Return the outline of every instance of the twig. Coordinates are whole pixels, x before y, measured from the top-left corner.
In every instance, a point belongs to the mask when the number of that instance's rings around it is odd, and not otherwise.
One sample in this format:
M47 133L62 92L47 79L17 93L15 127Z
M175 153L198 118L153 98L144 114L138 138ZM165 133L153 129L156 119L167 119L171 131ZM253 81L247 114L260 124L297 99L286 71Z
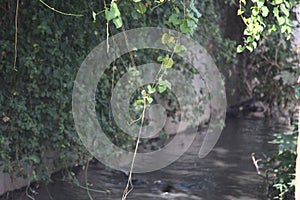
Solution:
M93 197L91 196L89 187L87 173L89 165L89 160L88 160L86 165L85 172L85 182L87 193L90 199L91 200L93 200Z
M140 138L140 137L142 130L143 125L145 116L145 112L147 105L145 97L144 99L144 106L141 119L141 123L137 139L134 153L132 161L127 183L123 193L122 200L126 200L127 197L129 193L133 190L132 179L132 174L135 160L139 144Z
M81 14L76 14L63 12L58 10L53 7L52 7L46 3L42 0L39 0L41 3L51 10L60 14L70 16L78 17L82 17L85 15Z
M18 16L19 4L19 0L15 0L17 1L16 4L15 22L15 38L14 53L14 70L17 71L16 67L17 57L17 50L18 34Z
M255 153L252 153L251 155L253 163L256 169L258 175L261 175L260 168L259 170L258 162L262 161L262 159L257 159L256 161L255 157Z
M128 38L126 32L124 25L122 25L122 31L124 35L126 46L128 50L132 64L134 69L137 70L136 64L134 58L133 54L132 53L129 48Z
M31 199L31 200L35 200L35 198L28 193L28 191L30 187L30 180L29 178L28 182L25 192L27 197Z

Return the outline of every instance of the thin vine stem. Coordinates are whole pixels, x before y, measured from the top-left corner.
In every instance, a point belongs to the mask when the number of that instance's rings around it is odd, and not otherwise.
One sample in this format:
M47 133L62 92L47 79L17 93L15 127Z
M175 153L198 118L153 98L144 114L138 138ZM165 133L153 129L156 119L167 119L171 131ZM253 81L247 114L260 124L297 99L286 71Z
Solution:
M123 193L122 200L126 200L126 199L128 195L133 189L132 178L132 174L135 160L137 153L138 148L140 140L140 138L144 121L146 108L147 106L147 101L145 97L144 100L144 104L143 111L141 115L141 123L137 139L135 149L132 160L127 183Z
M90 161L88 159L85 169L85 182L87 193L90 199L91 200L93 200L93 196L92 198L89 187L88 178L87 174L88 170L89 164Z
M46 3L42 0L39 0L41 3L51 10L60 14L68 16L81 17L85 16L82 14L67 13L62 11L60 11L56 9L53 7L52 7Z
M18 35L18 18L19 4L19 0L16 0L16 4L15 19L15 38L14 53L14 70L17 71L16 66L18 53L17 51Z

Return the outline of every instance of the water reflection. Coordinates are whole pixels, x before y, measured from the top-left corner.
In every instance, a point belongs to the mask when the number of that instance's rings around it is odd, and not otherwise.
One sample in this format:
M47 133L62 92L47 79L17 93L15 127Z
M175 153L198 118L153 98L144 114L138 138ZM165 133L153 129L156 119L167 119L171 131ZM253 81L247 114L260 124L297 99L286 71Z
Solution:
M179 160L167 167L158 171L142 174L134 174L134 189L127 198L131 200L157 200L162 199L185 200L249 200L266 199L265 192L264 180L256 174L256 170L252 163L251 156L252 151L258 154L264 153L270 156L276 147L268 143L272 138L272 134L280 127L275 122L264 120L252 120L232 119L226 121L226 127L213 151L204 160L197 157L203 136L199 135L188 151ZM102 190L110 189L110 194L90 192L94 199L107 200L121 199L122 193L126 183L126 177L123 173L115 171L104 170L103 166L95 165L91 165L88 172L89 182L93 184L92 188ZM41 186L39 190L39 195L35 196L36 200L88 200L87 191L69 183L63 182L56 182L45 186ZM23 193L16 193L13 199L21 200L25 199ZM80 172L77 177L84 184L84 173Z

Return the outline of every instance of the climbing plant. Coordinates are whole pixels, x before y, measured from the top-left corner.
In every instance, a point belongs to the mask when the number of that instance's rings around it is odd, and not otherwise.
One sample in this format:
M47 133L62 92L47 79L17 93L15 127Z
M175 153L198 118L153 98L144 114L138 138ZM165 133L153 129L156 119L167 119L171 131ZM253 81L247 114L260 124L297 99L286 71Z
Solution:
M137 27L156 26L171 28L193 37L207 47L211 52L218 51L223 52L214 57L216 61L221 63L223 59L228 61L230 57L234 57L234 43L226 39L226 45L222 39L218 25L213 2L208 0L199 2L189 1L154 1L150 0L114 1L59 1L30 0L26 1L2 1L1 6L0 72L1 89L0 94L1 132L0 147L0 165L4 167L5 172L35 180L50 181L50 172L47 161L53 159L54 167L66 166L85 163L89 155L81 143L75 131L71 110L71 94L74 80L80 65L86 56L96 45L110 36L122 31ZM110 120L103 120L102 125L113 142L122 146L132 148L134 143L130 137L125 135L118 129L110 129L114 122ZM107 74L105 86L110 88L112 84L112 73L115 69L116 80L129 69L125 66L134 67L129 57L128 61L117 61ZM157 88L148 87L142 94L150 104L153 88L159 92L165 91L169 83L162 77L157 79ZM174 61L170 54L162 54L160 58L154 58L162 63L163 70L172 67ZM110 112L105 110L108 101L98 101L97 110L109 118ZM99 90L97 94L100 99L109 96L108 90ZM140 56L136 51L134 60L147 60L149 55ZM176 51L180 51L185 48L179 46ZM232 50L221 48L225 45ZM13 60L17 54L15 65ZM165 38L172 38L166 34Z
M244 31L244 44L237 47L237 52L241 52L247 49L251 52L257 47L258 43L264 35L268 35L274 32L279 32L285 35L285 39L289 40L294 26L292 20L290 16L293 15L292 10L299 2L298 0L274 0L270 1L260 0L253 0L249 1L243 0L239 0L239 8L236 15L240 15L246 27Z
M60 167L72 164L84 164L90 156L83 147L75 131L71 110L71 97L73 82L80 65L88 53L100 42L117 33L133 28L151 26L167 27L188 35L192 37L206 47L218 64L226 69L227 63L236 63L235 56L235 42L221 37L219 22L220 18L215 7L217 3L210 0L196 1L170 0L86 1L63 1L55 0L51 1L37 0L15 1L5 0L1 2L0 41L0 79L1 83L0 88L0 113L2 117L0 124L1 133L0 142L0 165L4 166L4 171L18 176L27 177L36 180L50 181L47 159L53 159L54 166ZM244 45L238 47L238 53L246 48L251 51L256 47L265 29L265 18L270 16L270 9L278 23L271 23L269 28L270 32L277 31L276 27L281 27L280 31L289 37L291 29L288 11L295 3L274 1L270 3L253 0L251 4L241 0L238 14L242 16L247 26L245 33L246 37ZM111 88L117 79L128 70L134 67L133 57L135 61L141 60L145 62L152 56L151 52L143 56L136 52L127 55L127 60L118 59L105 75L103 83L105 87ZM159 76L154 85L145 86L140 92L136 103L150 103L154 100L151 96L154 92L163 93L170 87L169 83L163 76ZM102 125L113 142L125 148L133 148L135 143L129 136L124 136L120 129L110 129L115 125L112 120L101 120ZM111 113L107 110L108 104L109 90L98 90L97 97L98 103L96 109L108 119ZM162 72L173 67L175 60L171 55L166 53L154 58L161 64ZM176 37L164 34L163 42L173 48ZM175 51L184 51L184 46L178 46ZM58 156L50 157L51 153Z

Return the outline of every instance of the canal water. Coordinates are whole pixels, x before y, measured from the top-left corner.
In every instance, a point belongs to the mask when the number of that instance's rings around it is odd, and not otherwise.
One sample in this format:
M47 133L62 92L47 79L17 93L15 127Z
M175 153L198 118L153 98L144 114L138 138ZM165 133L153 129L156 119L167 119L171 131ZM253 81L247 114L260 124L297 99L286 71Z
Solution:
M230 119L226 121L226 126L218 142L213 150L207 157L200 159L196 156L199 150L201 143L201 133L188 150L179 160L167 167L154 172L141 174L134 174L133 179L134 189L127 198L131 200L161 200L165 199L182 200L259 200L266 199L266 186L262 177L258 176L251 158L252 153L261 158L263 154L270 156L277 148L268 142L273 139L272 134L279 131L281 126L273 121L263 120ZM127 179L123 173L111 170L107 170L102 166L98 164L91 164L87 173L88 182L93 184L92 189L103 190L109 190L110 194L91 191L91 196L96 200L117 200L121 198ZM56 181L47 185L41 185L37 191L39 193L33 197L37 200L90 200L86 190L68 182ZM20 200L27 199L23 192L18 192L13 194L13 199ZM78 180L84 184L85 176L83 171L77 174Z

